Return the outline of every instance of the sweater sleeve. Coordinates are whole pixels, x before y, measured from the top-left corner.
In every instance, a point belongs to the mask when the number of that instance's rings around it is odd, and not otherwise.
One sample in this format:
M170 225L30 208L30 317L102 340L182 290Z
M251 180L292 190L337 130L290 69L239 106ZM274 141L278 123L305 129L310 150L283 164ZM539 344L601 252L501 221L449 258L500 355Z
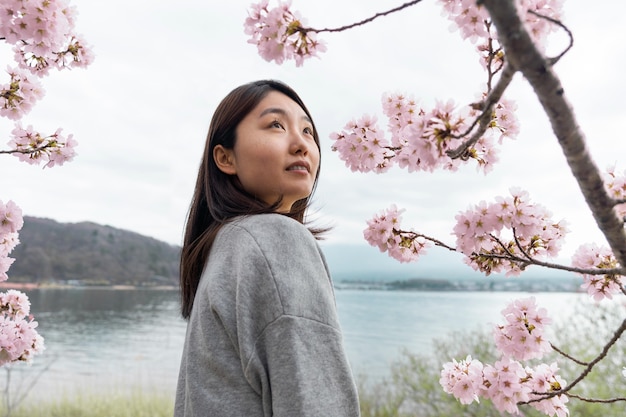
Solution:
M359 409L356 388L344 350L341 332L337 316L333 288L322 253L309 231L297 222L282 215L264 215L262 222L241 225L249 235L246 244L247 262L255 268L238 268L236 297L237 319L237 337L244 374L250 385L261 397L266 416L359 416Z

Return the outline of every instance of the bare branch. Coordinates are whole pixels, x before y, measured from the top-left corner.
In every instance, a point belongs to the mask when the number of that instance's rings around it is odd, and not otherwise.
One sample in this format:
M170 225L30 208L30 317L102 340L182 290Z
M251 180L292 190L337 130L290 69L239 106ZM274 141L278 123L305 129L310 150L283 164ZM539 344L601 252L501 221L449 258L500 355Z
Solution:
M421 0L413 0L394 8L387 11L378 13L368 18L358 22L336 28L329 28L319 29L304 27L300 27L295 30L302 32L312 32L316 33L329 32L339 32L351 29L369 23L379 17L385 16L402 10L409 7L421 2Z

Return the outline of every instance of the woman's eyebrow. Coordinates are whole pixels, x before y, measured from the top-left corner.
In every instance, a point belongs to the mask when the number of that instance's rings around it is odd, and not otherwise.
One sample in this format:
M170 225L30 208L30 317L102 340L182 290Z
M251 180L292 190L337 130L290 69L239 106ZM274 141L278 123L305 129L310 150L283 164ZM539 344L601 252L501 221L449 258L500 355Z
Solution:
M268 114L278 114L286 117L287 113L284 109L275 107L271 107L262 111L260 115L259 116L260 118ZM313 124L312 120L306 115L303 115L301 118L309 123Z

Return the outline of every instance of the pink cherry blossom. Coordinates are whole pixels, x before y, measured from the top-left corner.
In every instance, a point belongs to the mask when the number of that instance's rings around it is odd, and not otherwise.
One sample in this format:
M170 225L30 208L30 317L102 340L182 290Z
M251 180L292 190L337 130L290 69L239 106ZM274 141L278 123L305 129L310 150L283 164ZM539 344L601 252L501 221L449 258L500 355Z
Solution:
M531 36L540 47L545 46L547 37L551 32L556 30L558 27L545 18L536 15L531 12L553 19L560 20L562 13L563 0L518 0L518 8Z
M8 278L7 272L13 263L15 259L7 256L0 256L0 282L5 282Z
M0 315L0 366L17 361L31 362L34 355L40 353L45 349L43 338L37 333L36 328L38 324L35 320L19 317L14 317L5 313L6 314Z
M7 68L7 72L10 77L10 84L0 85L0 116L15 120L19 119L30 111L35 103L45 94L41 84L35 76L28 74L23 70L15 68Z
M18 233L0 233L0 258L8 256L19 242Z
M517 404L543 398L542 394L548 394L561 389L565 386L565 381L555 372L559 370L556 364L541 364L534 368L524 367L521 363L506 356L492 364L484 364L470 356L460 361L453 360L443 365L439 382L445 392L451 394L463 404L469 404L482 398L491 400L494 406L501 412L518 415L520 410ZM563 393L552 397L531 403L533 407L551 416L565 417L569 412L566 406L568 399Z
M388 128L391 134L391 142L392 146L397 147L402 146L406 143L406 139L402 135L402 131L409 125L422 122L424 113L422 109L418 108L415 99L411 96L407 96L401 93L385 93L382 97L383 112L388 118Z
M490 20L489 14L485 8L479 5L473 0L439 0L443 7L444 14L447 14L448 18L455 23L452 29L458 29L464 39L470 39L471 43L476 43L479 38L484 38L489 36L485 23Z
M25 129L18 123L12 132L12 138L9 142L9 146L17 151L13 154L24 162L32 164L37 164L48 161L43 167L52 167L56 165L62 165L66 162L71 161L76 154L75 149L77 143L71 134L66 137L61 134L62 129L59 129L54 133L48 136L44 136L33 129L30 125Z
M0 310L6 314L19 318L27 317L30 313L30 302L26 294L16 290L9 290L4 293L0 293Z
M332 133L330 137L334 142L331 150L338 152L340 157L352 171L368 172L373 171L378 173L385 172L392 164L390 156L394 154L389 148L389 143L384 136L384 132L378 127L376 117L364 115L361 119L348 122L340 133Z
M10 199L5 205L0 199L0 237L6 234L15 233L21 229L23 225L23 221L22 212L20 208Z
M507 324L502 325L497 325L494 330L495 343L498 348L503 354L518 360L525 360L542 357L546 353L551 351L551 346L545 336L545 326L551 322L547 315L547 311L543 308L538 308L533 297L516 300L509 304L502 312Z
M73 33L76 13L75 7L69 5L68 0L13 0L3 2L0 12L0 37L4 37L8 43L14 45L14 51L15 57L21 68L27 69L40 76L46 75L51 67L59 69L70 67L79 67L88 65L93 59L93 54L87 44Z
M579 247L574 254L572 260L572 266L583 269L609 269L618 268L619 265L614 255L610 249L606 247L601 247L592 242ZM583 278L583 283L580 287L584 290L598 302L605 298L611 299L614 294L621 293L623 287L626 283L626 281L623 275L609 274L602 275L582 274Z
M458 362L454 360L443 365L443 368L440 374L440 383L446 393L454 395L462 404L469 404L474 401L479 402L479 395L483 387L483 364L469 355L465 359Z
M438 101L432 109L428 110L418 107L416 101L410 96L399 93L384 93L382 99L383 112L388 118L387 128L391 134L390 142L386 140L381 129L376 123L376 117L366 115L357 121L353 120L347 123L343 131L332 133L333 148L353 171L383 173L395 163L411 172L418 171L432 172L437 169L456 171L463 161L459 158L453 159L446 152L457 148L466 140L470 125L481 114L470 106L457 107L453 101ZM472 159L478 162L477 169L489 172L498 160L498 151L495 146L496 139L500 144L504 138L515 138L519 130L514 112L516 105L512 102L503 99L494 109L492 122L485 133L467 152L468 159Z
M555 362L551 364L540 364L530 371L531 376L529 383L532 392L541 393L549 393L560 390L566 386L566 381L556 374L559 368ZM564 417L570 415L566 405L569 400L565 394L560 394L544 400L530 403L531 406L544 413L551 416ZM535 394L531 394L530 399L540 398L540 396Z
M412 231L405 231L401 229L401 213L405 210L398 210L396 205L391 205L388 209L383 211L367 222L368 227L364 231L364 238L373 246L378 247L381 252L388 252L389 256L401 262L410 262L416 260L429 245L427 241Z
M453 23L452 30L459 30L462 39L468 39L473 43L477 44L480 52L489 38L497 41L497 34L486 9L474 0L438 0L443 8L443 12ZM562 14L562 0L516 0L517 6L522 20L525 24L531 36L539 47L545 46L547 35L558 27L544 18L540 18L531 12L535 12L546 17L558 20Z
M503 357L493 365L484 365L484 389L482 393L485 397L490 399L495 407L500 411L505 411L511 414L517 414L519 411L517 403L522 401L526 401L530 392L530 387L524 382L528 375L527 370L518 362L507 357Z
M606 187L611 197L617 200L622 201L626 200L626 170L621 174L617 174L615 167L610 167L604 177ZM615 212L620 219L626 219L626 203L615 205Z
M317 56L317 52L323 52L327 49L324 43L317 40L315 32L302 30L306 22L298 12L290 11L291 0L283 2L279 0L277 7L269 9L268 0L264 0L250 6L249 15L244 24L244 32L252 37L248 42L257 45L260 56L268 61L274 60L278 64L282 64L285 59L294 59L297 66L301 66L306 58Z
M557 256L562 244L562 239L568 231L565 221L554 222L549 211L540 205L531 203L527 192L516 188L511 188L511 197L497 197L495 202L489 204L482 202L456 215L457 222L453 230L456 237L456 249L466 255L466 263L488 275L494 272L505 272L509 275L519 275L525 266L525 261L530 257L538 259Z

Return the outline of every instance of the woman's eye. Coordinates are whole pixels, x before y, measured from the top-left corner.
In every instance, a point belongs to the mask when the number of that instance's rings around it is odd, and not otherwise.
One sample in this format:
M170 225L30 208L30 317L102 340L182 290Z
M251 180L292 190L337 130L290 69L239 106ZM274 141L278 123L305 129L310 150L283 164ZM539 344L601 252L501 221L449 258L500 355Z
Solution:
M275 122L272 122L271 127L280 128L282 129L283 127L281 123L277 121L273 121Z
M313 129L309 127L307 127L304 129L304 133L306 134L313 135Z

